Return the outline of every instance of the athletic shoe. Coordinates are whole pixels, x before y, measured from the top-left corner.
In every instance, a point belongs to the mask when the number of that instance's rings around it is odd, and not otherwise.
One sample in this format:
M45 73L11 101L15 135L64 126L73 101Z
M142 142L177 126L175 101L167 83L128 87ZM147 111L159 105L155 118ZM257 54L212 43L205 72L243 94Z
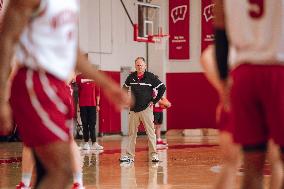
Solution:
M84 187L78 183L73 183L72 189L85 189L85 187Z
M20 182L17 186L16 184L16 189L32 189L28 186L27 186L22 182Z
M103 146L99 145L97 142L93 143L92 147L91 148L91 149L96 150L103 150Z
M88 142L85 142L84 146L83 144L83 150L90 150L90 147Z
M122 156L120 159L119 158L120 162L125 162L130 163L134 162L134 158L132 158L126 155Z
M158 154L154 154L153 156L152 154L152 160L150 161L155 162L159 162L159 159Z
M168 146L168 144L162 140L157 140L156 145L159 146Z
M130 161L132 162L121 162L120 165L121 167L126 168L130 168L134 166L134 162L133 164L134 161Z

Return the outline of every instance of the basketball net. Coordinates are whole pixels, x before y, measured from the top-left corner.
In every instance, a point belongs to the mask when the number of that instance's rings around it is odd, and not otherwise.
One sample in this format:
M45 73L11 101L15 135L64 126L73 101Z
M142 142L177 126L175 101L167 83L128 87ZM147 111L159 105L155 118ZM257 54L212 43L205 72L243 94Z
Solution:
M164 36L157 36L153 37L154 45L155 46L155 50L165 50L166 48L169 37L168 35Z

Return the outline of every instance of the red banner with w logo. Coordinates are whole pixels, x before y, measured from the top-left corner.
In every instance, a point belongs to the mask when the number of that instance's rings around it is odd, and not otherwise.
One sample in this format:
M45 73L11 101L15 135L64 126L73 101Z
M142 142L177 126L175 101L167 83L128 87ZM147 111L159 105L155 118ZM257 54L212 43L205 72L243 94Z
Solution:
M214 38L213 21L213 17L214 19L213 13L214 3L213 5L212 0L202 0L202 11L201 9L202 16L201 14L202 20L201 18L202 26L201 46L202 52L205 48L206 50L206 47L214 42Z
M190 58L189 49L189 0L169 0L169 36L170 34L169 43L169 59L175 59L179 60L188 59Z

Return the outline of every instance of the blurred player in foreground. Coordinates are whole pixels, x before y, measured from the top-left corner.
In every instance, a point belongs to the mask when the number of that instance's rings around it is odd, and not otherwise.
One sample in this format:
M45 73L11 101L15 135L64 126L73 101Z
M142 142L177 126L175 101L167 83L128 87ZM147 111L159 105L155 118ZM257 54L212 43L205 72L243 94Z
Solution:
M221 100L217 107L216 112L216 119L219 131L219 143L222 151L224 164L221 170L220 175L215 184L214 189L225 189L230 188L235 185L236 173L240 165L241 159L241 150L240 145L234 142L233 135L234 126L233 126L230 113L229 111L225 111ZM219 78L218 73L216 62L214 58L214 54L215 48L211 44L207 49L203 51L201 58L201 64L204 70L204 72L208 80L217 91L220 94L222 94L222 90L221 81ZM283 174L282 169L282 165L280 157L279 148L271 139L269 142L268 154L267 158L271 164L271 168L270 189L280 189L282 184L282 180Z
M131 101L130 98L125 91L121 90L120 86L101 72L97 71L78 49L77 39L79 6L77 0L60 1L54 0L10 0L9 4L5 13L0 38L0 86L2 90L0 92L0 128L4 133L8 133L12 129L11 122L12 113L6 91L8 90L7 83L11 59L14 53L16 53L16 58L19 62L20 66L13 80L11 88L11 105L16 123L19 125L19 129L20 135L25 145L32 148L37 163L37 180L35 188L43 188L62 189L67 187L70 177L72 177L72 145L71 132L73 115L71 110L70 97L70 92L65 86L67 81L75 69L83 73L89 78L93 79L105 92L106 96L119 108L123 106L129 106Z

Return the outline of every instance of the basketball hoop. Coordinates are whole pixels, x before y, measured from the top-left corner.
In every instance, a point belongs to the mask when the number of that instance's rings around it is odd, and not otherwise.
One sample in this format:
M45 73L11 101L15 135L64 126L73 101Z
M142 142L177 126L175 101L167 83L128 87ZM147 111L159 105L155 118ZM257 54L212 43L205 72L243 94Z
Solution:
M169 37L169 35L163 34L160 35L152 36L152 40L153 40L155 46L155 50L165 50L166 48Z
M161 36L162 32L162 28L160 25L161 21L160 14L160 7L161 6L150 3L146 3L138 1L135 3L136 9L136 15L134 21L135 22L132 22L134 34L134 41L140 42L151 43L155 43L155 39L157 41L162 41L158 38Z

